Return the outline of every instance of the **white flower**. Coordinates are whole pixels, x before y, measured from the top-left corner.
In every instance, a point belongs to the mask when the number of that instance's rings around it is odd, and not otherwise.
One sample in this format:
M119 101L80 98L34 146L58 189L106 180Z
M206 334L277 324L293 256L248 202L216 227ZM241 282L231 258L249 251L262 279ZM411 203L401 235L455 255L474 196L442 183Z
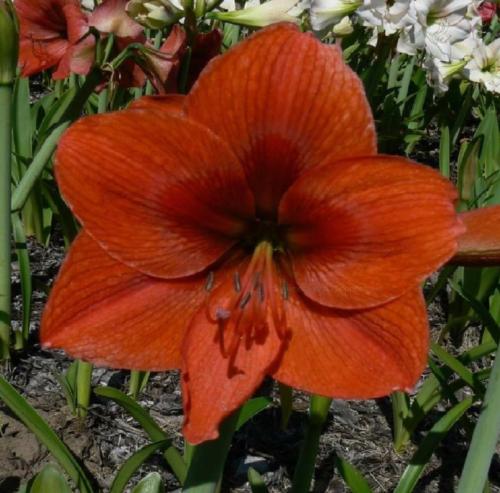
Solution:
M471 0L413 0L410 7L409 14L413 21L405 27L398 41L398 51L412 55L415 55L418 49L425 49L428 55L443 62L452 63L451 45L464 40L475 30L481 19L477 16L470 18L468 14Z
M242 10L236 10L228 12L213 12L207 15L208 17L236 24L255 27L262 27L279 22L298 22L296 16L289 13L297 4L299 0L269 0L267 2L246 8Z
M464 68L472 57L472 54L477 48L479 41L475 31L464 40L454 43L451 47L451 62L444 62L427 54L424 61L424 67L428 73L429 82L436 88L438 92L444 92L448 90L448 84L451 79L462 75Z
M340 22L344 17L352 13L363 4L363 0L312 0L310 11L310 15L311 25L314 31L320 31Z
M466 76L469 80L483 84L488 91L500 93L500 37L487 45L481 41L472 54L472 57L465 67L464 72Z
M358 9L357 14L363 21L364 26L377 28L377 32L383 32L387 35L393 34L411 23L412 19L409 15L411 0L396 0L390 5L384 0L364 0L363 5Z

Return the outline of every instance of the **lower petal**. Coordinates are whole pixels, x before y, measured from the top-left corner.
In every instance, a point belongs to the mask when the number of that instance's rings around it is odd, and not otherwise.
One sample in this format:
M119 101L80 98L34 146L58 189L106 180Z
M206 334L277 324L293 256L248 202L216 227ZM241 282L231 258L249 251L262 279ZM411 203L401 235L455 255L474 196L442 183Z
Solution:
M346 311L327 308L308 300L298 292L291 290L289 300L286 305L288 327L292 334L288 347L278 368L273 375L276 379L290 386L315 394L344 399L364 399L384 396L398 390L409 390L414 386L426 365L428 350L429 332L425 304L420 289L414 288L400 298L377 308L354 311Z
M286 341L278 336L278 332L270 320L268 327L257 336L249 337L248 333L236 333L228 327L221 328L220 321L212 320L212 300L208 305L200 310L193 319L183 345L183 370L182 383L185 420L182 434L192 445L217 438L219 434L218 430L222 421L236 410L250 397L263 381L264 377L272 372L286 346ZM224 307L233 290L233 279L231 269L226 269L225 273L216 272L215 279L221 278L222 284L214 289L214 295ZM252 316L252 306L250 301L243 316Z
M44 347L62 348L73 357L87 360L99 365L144 370L163 370L181 367L180 352L181 342L191 319L206 295L203 287L205 280L198 277L187 280L165 281L144 275L112 259L87 233L81 233L72 246L58 276L43 314L40 339Z

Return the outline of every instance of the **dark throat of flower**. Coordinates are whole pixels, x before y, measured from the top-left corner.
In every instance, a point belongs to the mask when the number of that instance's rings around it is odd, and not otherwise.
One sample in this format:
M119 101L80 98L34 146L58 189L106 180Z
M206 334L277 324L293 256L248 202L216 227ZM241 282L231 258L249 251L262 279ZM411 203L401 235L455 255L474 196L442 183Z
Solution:
M282 342L287 339L286 318L284 304L288 297L288 286L283 277L279 275L278 267L274 258L275 248L270 241L264 240L256 245L251 258L244 272L234 271L231 279L226 280L223 286L212 290L215 282L214 273L209 274L206 286L209 296L207 306L207 317L211 323L217 324L216 340L219 345L223 357L228 359L228 372L230 376L239 372L237 360L238 353L243 344L248 351L253 345L263 345L273 330Z

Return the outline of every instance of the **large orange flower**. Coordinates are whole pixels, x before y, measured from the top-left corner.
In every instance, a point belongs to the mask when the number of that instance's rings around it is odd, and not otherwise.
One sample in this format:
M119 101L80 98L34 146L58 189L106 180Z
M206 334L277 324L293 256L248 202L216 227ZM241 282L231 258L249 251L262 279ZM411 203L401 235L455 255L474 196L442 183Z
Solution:
M343 62L340 50L322 44L288 24L266 28L211 62L187 97L146 98L130 110L82 119L65 134L58 148L56 174L63 194L83 226L61 270L43 316L41 339L45 346L63 348L71 355L108 366L149 370L182 369L185 415L184 434L192 444L216 437L220 421L242 404L268 375L294 387L319 394L344 398L370 398L413 387L425 365L428 346L428 325L419 283L454 254L461 227L454 210L455 189L436 172L402 158L377 155L373 120L359 79Z

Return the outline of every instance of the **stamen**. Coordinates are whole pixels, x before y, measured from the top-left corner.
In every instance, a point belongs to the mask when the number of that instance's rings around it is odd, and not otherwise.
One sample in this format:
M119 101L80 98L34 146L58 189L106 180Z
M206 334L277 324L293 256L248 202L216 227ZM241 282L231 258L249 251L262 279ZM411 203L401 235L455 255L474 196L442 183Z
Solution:
M288 300L289 296L289 290L288 285L286 281L283 281L282 286L282 292L281 292L283 300Z
M259 285L255 288L257 291L259 296L259 300L263 303L265 299L265 294L264 287L262 283L257 284Z
M289 293L287 284L278 272L279 268L273 256L273 246L267 242L262 242L257 247L243 274L236 271L211 292L207 301L207 314L210 321L217 324L218 328L215 341L220 345L221 353L228 363L228 372L233 374L239 372L239 354L242 344L248 349L254 344L262 344L271 333L283 341L287 338L286 317L283 301L288 299ZM210 272L207 279L206 290L210 291L214 284L214 274Z
M207 277L206 283L205 286L205 290L208 292L210 292L214 286L215 276L213 271L210 271Z
M233 276L233 282L234 288L237 293L240 293L241 291L241 281L240 277L239 272L235 272Z
M246 305L247 305L251 298L251 293L249 292L247 292L241 300L239 305L240 309L244 309Z

